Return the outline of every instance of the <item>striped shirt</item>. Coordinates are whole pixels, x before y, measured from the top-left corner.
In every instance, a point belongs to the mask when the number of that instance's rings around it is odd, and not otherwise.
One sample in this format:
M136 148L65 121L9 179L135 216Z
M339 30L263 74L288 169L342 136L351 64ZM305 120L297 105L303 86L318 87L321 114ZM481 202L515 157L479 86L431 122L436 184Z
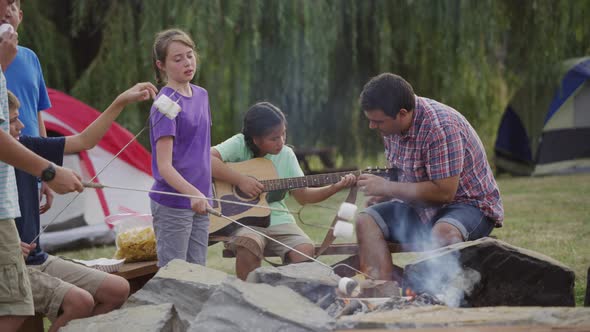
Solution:
M20 217L20 212L18 202L18 194L16 184L14 167L0 161L0 220L9 219ZM7 95L6 80L3 72L0 66L0 129L8 133L10 129L9 124L9 113Z
M391 135L384 137L385 154L390 166L400 169L399 182L420 182L443 179L459 175L459 185L453 203L466 203L479 208L483 214L495 221L496 228L502 226L504 215L502 203L498 187L487 159L484 147L477 134L465 117L452 108L434 100L416 96L416 103L413 122L407 133L400 135ZM442 206L436 207L415 207L422 221L426 222L430 221Z

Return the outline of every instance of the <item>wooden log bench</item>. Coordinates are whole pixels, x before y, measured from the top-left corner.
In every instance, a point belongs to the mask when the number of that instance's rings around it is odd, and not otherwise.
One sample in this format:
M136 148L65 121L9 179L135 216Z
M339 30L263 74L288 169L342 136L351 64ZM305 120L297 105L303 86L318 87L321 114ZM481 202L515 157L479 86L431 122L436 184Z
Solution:
M158 271L157 261L152 261L138 262L132 263L128 263L124 264L118 272L112 273L124 278L129 281L130 287L130 294L132 294L143 287Z
M357 273L345 265L347 265L360 270L360 262L358 252L359 251L357 243L333 243L321 253L321 256L328 255L348 255L348 257L336 263L332 264L335 273L343 277L351 277ZM388 245L390 253L414 252L423 251L413 244L390 243ZM222 257L227 258L235 258L234 252L230 249L225 248L222 252ZM394 273L399 277L403 271L400 267L394 265ZM230 239L227 237L215 237L212 239L218 242L225 242ZM322 245L316 244L314 247L315 256L317 255ZM265 257L279 257L275 254L265 252Z

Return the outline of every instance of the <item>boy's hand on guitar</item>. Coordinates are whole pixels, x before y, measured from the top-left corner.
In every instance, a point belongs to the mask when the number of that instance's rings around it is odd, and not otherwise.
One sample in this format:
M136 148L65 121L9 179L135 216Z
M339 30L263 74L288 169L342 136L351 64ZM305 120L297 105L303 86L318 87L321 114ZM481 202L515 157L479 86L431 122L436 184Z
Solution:
M207 200L205 196L200 193L201 194L195 195L203 198L192 198L190 199L191 203L191 209L195 212L199 214L203 214L203 215L207 214L207 209L211 209L211 206L209 205Z
M351 173L352 174L348 174L341 178L341 180L335 184L333 185L339 190L353 186L356 182L356 177L355 175Z
M251 197L255 197L259 196L262 192L264 188L264 187L259 181L252 177L245 175L243 175L241 180L238 184L238 187L242 192Z

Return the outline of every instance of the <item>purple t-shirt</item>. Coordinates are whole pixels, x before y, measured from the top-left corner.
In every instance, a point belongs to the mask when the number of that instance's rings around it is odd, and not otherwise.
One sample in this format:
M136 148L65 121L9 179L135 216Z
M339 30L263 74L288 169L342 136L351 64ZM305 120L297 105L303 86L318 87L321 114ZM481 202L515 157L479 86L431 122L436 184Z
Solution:
M176 118L172 119L167 118L152 105L150 123L150 141L152 149L152 171L155 182L151 190L177 193L177 191L166 182L160 174L157 165L157 159L156 144L157 140L163 137L170 136L174 137L172 164L182 177L194 186L206 196L211 197L210 129L211 124L208 95L206 89L190 84L193 95L189 97L176 93L169 87L163 87L158 95L165 94L178 103L181 109ZM190 200L186 198L161 194L149 193L150 198L161 205L173 208L185 208L190 209Z

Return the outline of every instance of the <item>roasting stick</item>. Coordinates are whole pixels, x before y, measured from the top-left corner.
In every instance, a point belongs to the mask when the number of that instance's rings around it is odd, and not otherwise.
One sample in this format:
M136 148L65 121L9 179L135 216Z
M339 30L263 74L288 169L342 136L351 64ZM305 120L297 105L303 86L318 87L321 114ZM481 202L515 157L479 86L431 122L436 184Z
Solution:
M118 158L119 155L142 134L145 130L149 128L148 124L153 114L150 114L146 122L146 124L125 146L111 158L111 160L91 178L88 182L92 183L114 160ZM31 245L44 233L46 229L58 219L61 215L82 193L78 192L53 218L53 219L42 228L39 233L28 245ZM170 112L165 112L158 108L159 111L167 117L171 118L171 114L166 114ZM172 97L176 94L177 90L175 90L168 98ZM161 117L154 125L154 126L158 124L164 117ZM174 114L172 118L178 114L178 109ZM181 98L179 97L175 103Z
M287 209L272 208L265 206L258 206L253 204L210 198L203 197L185 194L176 193L152 190L113 186L96 183L83 183L84 187L98 189L104 189L104 188L144 192L183 197L211 200L246 206L257 207L266 209L294 213ZM221 213L210 208L207 208L207 212L215 216L220 217L238 225L246 228L270 240L295 252L310 260L311 260L333 271L337 266L343 266L365 276L370 279L375 279L367 274L347 264L339 264L334 267L332 267L306 254L263 233L251 227L231 218L226 216ZM353 280L349 278L341 278L345 281Z
M82 184L87 188L100 189L115 189L133 191L162 194L166 195L183 197L190 198L195 198L211 200L219 202L232 204L266 209L274 211L287 212L293 214L298 214L299 212L292 211L288 209L276 208L265 206L261 206L249 203L239 202L214 198L206 198L185 194L153 190L149 190L125 187L107 185L93 182L86 182ZM339 222L333 227L314 225L316 227L334 231L335 235L338 234L346 235L348 237L352 236L352 228L348 229ZM217 216L223 218L225 217L219 216ZM302 224L309 225L304 223Z
M211 200L224 203L228 203L238 205L261 208L276 211L292 213L297 213L287 209L268 207L270 206L261 206L253 204L241 202L237 202L228 200L213 198L209 198L186 194L154 190L134 188L117 186L107 185L99 183L91 182L84 182L83 186L87 188L100 189L114 189L132 191L151 193L154 193L172 196L177 196L181 197L202 199L207 200Z
M106 165L89 180L90 183L98 177L119 155L143 133L149 126L146 125L114 156L110 160ZM43 227L37 235L29 244L32 245L45 231L52 223L56 221L59 217L82 193L78 192L53 218L52 220ZM158 122L163 118L162 117Z

